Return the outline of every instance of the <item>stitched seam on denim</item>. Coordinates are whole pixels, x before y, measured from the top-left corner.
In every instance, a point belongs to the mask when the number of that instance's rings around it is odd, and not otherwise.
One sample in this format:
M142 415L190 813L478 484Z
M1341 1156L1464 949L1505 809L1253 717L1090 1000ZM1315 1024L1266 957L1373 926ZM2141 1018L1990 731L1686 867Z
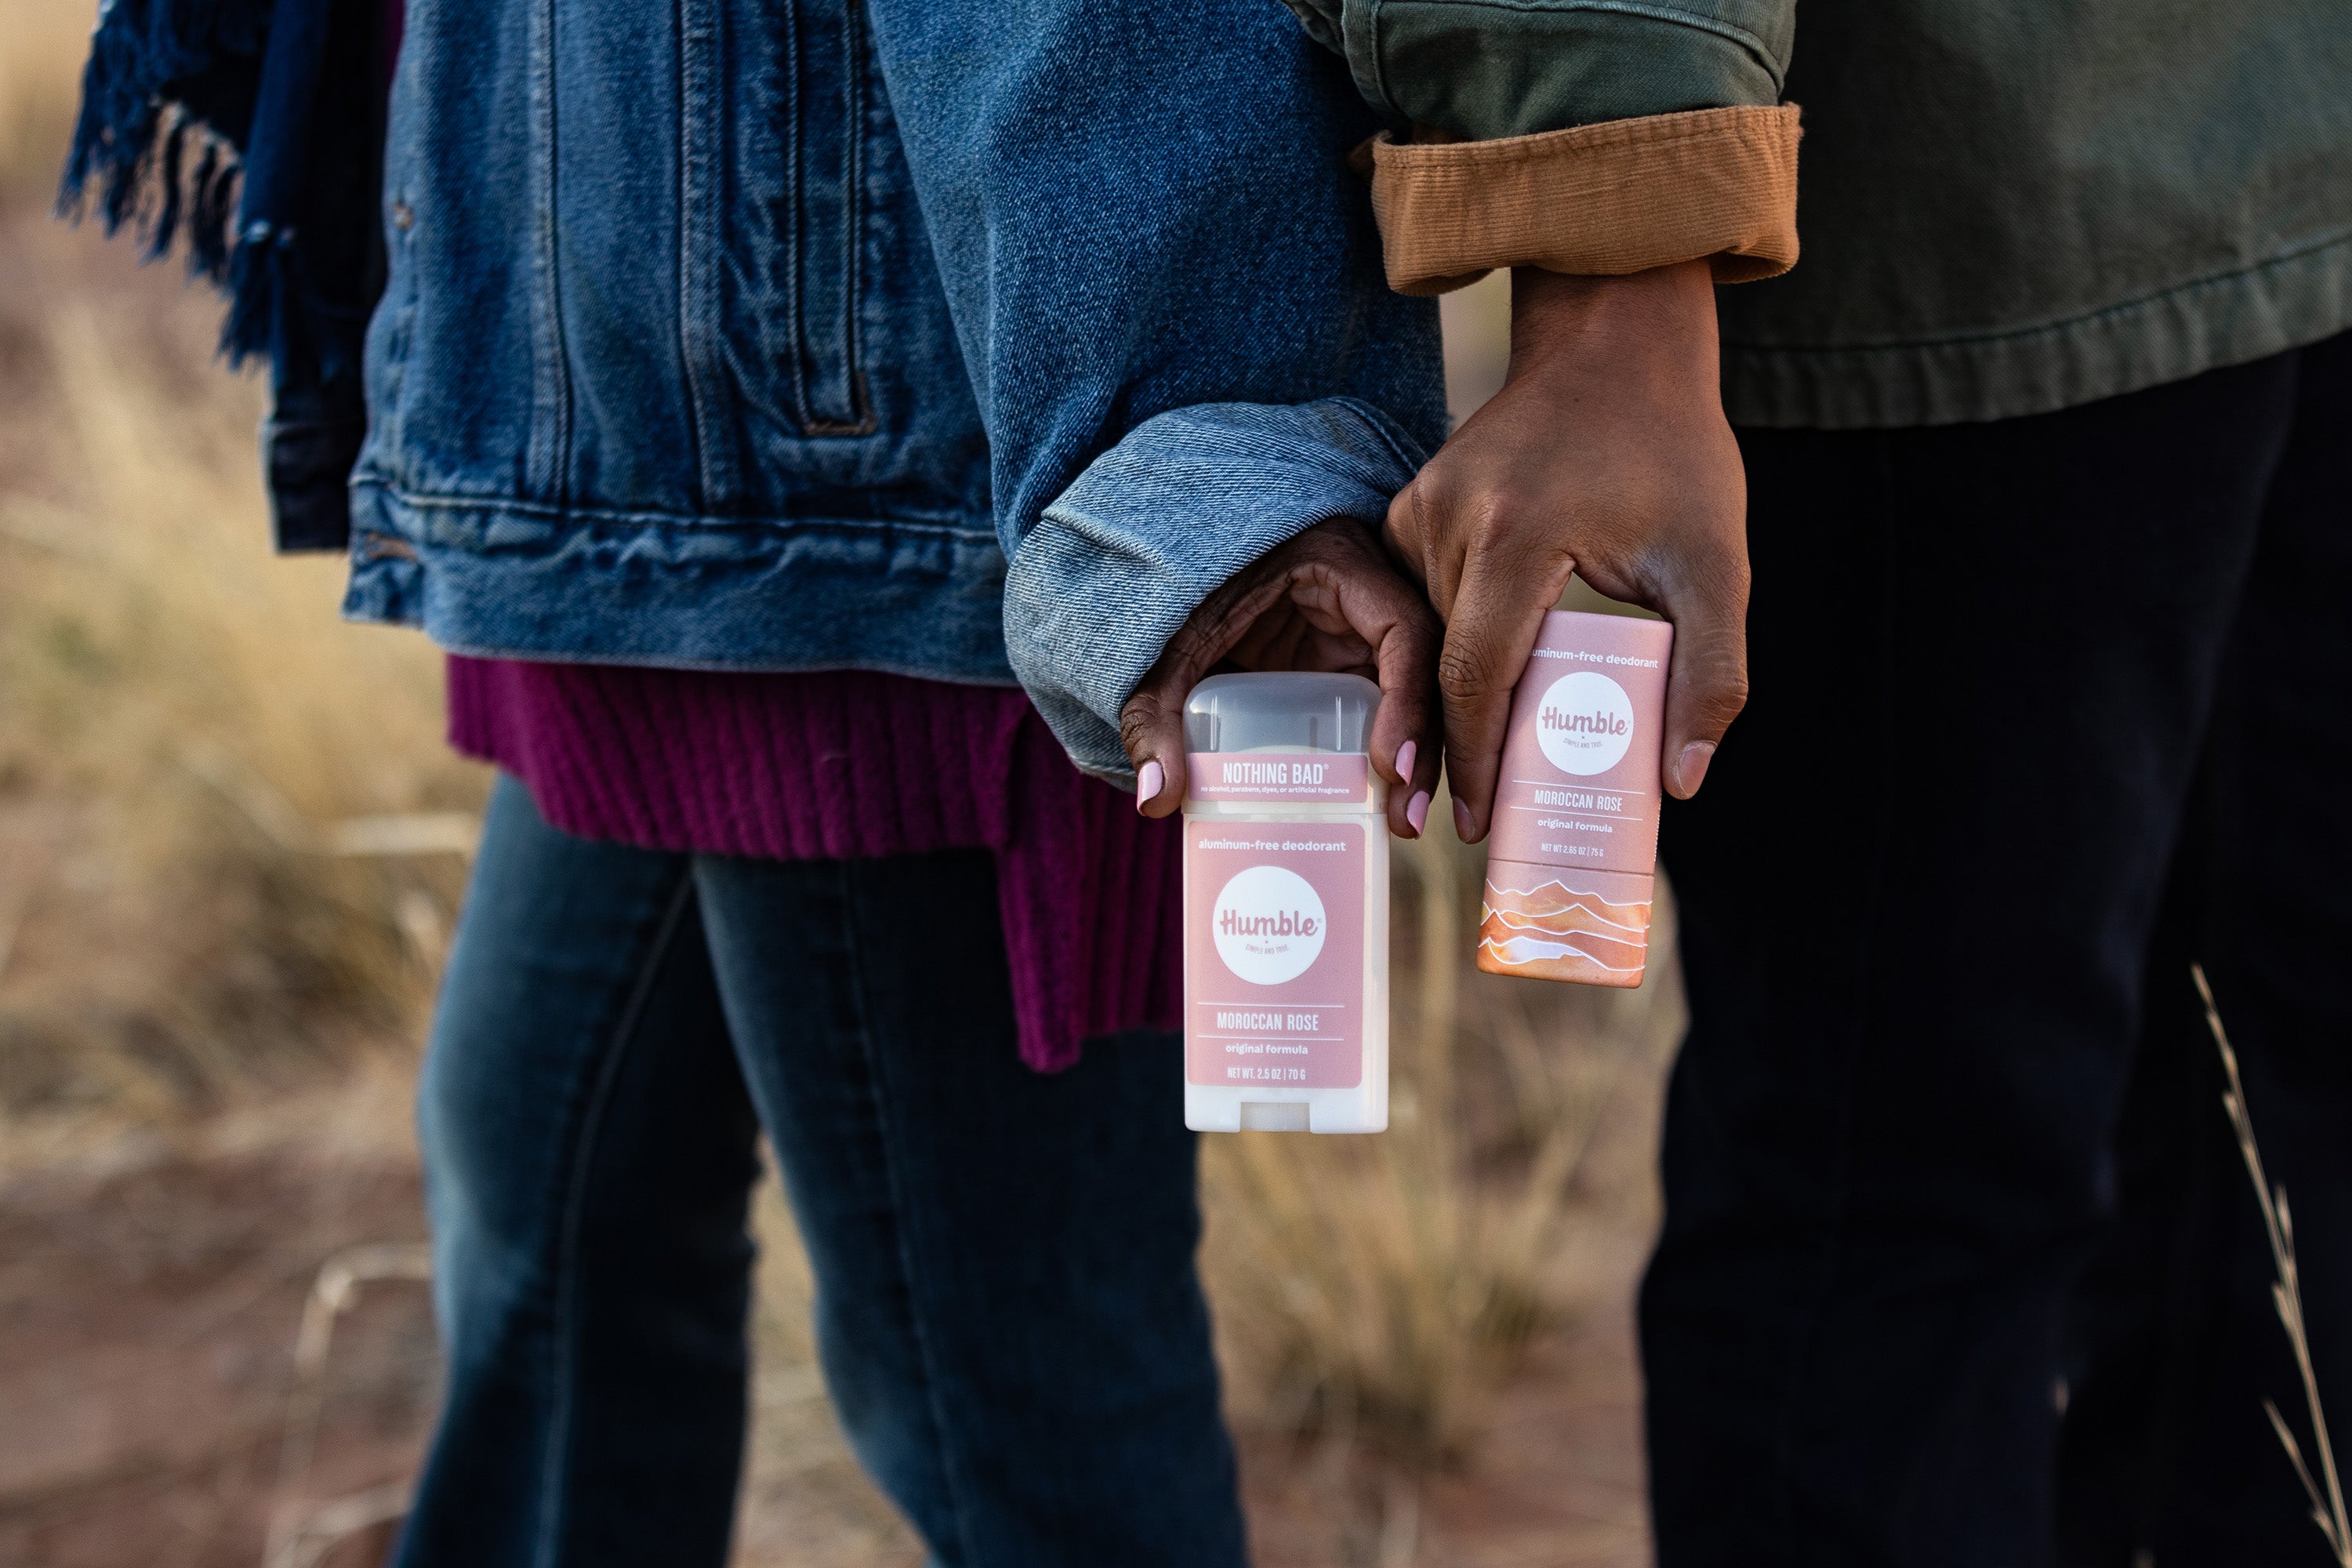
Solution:
M835 861L835 880L843 913L843 938L850 961L851 991L857 1015L856 1039L877 1111L877 1138L897 1223L900 1272L908 1286L910 1327L922 1363L939 1467L947 1489L947 1507L954 1520L957 1537L967 1562L978 1563L980 1554L969 1535L952 1447L948 1439L949 1426L936 1368L936 1354L924 1328L918 1290L915 1252L906 1218L908 1209L892 1151L886 1082L877 1050L854 893L849 883L854 861Z
M879 424L869 404L862 366L864 279L863 254L866 223L867 125L870 83L868 77L869 44L866 34L866 19L863 0L847 0L843 23L847 35L849 107L846 157L847 216L844 233L845 289L845 363L853 432L872 433Z
M824 528L871 532L891 530L916 531L995 543L995 530L898 519L803 519L763 517L714 517L656 510L630 510L536 501L517 498L483 498L407 490L386 479L371 476L352 479L351 489L382 491L398 504L420 510L496 511L527 516L557 522L601 522L639 527L668 526L692 529L700 533Z
M704 384L711 367L706 363L717 331L698 317L712 302L703 297L703 269L709 266L697 224L707 207L711 154L701 137L717 134L730 106L718 103L704 77L716 75L708 58L716 47L712 39L696 37L698 26L711 26L707 14L691 18L684 5L678 7L674 66L679 85L677 137L677 185L675 221L678 237L675 281L681 381L686 394L698 500L707 504L713 499L716 459L711 392Z
M1359 92L1374 110L1393 124L1402 124L1403 119L1387 94L1380 60L1379 12L1381 0L1343 0L1340 19L1340 47ZM1361 20L1360 26L1349 26L1350 11Z
M690 866L682 866L644 963L614 1024L577 1133L560 1231L555 1298L552 1411L542 1471L537 1568L556 1568L561 1560L561 1520L567 1501L576 1347L579 1235L594 1146L613 1088L661 968L691 900Z
M2318 257L2333 247L2352 246L2352 228L2347 228L2243 268L2172 284L2083 313L2028 327L1995 329L1936 337L1840 344L1781 344L1726 342L1725 353L1759 356L1896 354L1928 348L2004 344L2057 336L2164 303L2178 296L2246 279Z
M1530 3L1527 0L1404 0L1408 3L1444 5L1453 8L1479 6L1531 13L1588 11L1623 15L1679 26L1718 36L1748 51L1766 68L1777 89L1783 84L1783 69L1759 36L1731 23L1682 12L1666 6L1641 4L1639 0L1572 0L1566 4Z
M540 134L545 164L540 190L541 210L536 226L546 321L547 374L551 384L554 428L544 482L559 500L568 498L572 444L572 390L564 321L558 234L557 170L559 163L555 70L556 0L541 0L532 14L540 55L532 84L540 101L533 105L534 128ZM537 419L533 420L532 441L538 440Z
M1398 107L1390 87L1381 44L1381 28L1383 0L1367 0L1368 37L1370 41L1369 58L1377 94L1377 105L1384 112L1402 118L1402 111Z
M843 8L845 63L845 189L842 258L844 281L843 372L851 418L845 422L816 421L805 427L803 434L815 439L873 435L879 424L870 405L861 363L862 258L866 210L865 162L868 98L864 8L858 0L847 0Z
M1417 451L1417 446L1386 413L1369 402L1354 396L1342 395L1331 400L1364 416L1373 434L1404 470L1416 471L1429 459Z

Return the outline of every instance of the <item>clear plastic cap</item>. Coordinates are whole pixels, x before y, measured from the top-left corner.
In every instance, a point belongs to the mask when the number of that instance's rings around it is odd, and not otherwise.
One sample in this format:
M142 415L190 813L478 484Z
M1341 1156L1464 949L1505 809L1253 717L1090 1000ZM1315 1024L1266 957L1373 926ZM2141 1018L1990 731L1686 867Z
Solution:
M1195 687L1185 705L1186 750L1192 752L1296 752L1368 753L1369 732L1382 696L1377 684L1360 676L1336 673L1270 672L1226 674L1209 678Z

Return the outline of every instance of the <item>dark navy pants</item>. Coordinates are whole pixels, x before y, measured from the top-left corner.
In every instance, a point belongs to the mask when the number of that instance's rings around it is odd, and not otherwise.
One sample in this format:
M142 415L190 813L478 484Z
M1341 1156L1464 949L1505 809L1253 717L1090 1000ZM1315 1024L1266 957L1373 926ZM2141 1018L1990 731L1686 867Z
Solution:
M2267 1294L2271 1267L2188 971L2200 958L2236 1038L2272 1175L2292 1193L2315 1355L2344 1440L2352 1437L2352 338L2046 416L1892 432L1742 432L1751 489L1753 694L1695 803L1670 805L1662 841L1680 900L1694 1022L1669 1096L1665 1226L1641 1301L1661 1565L2290 1568L2327 1560L2259 1402L2272 1396L2300 1427L2303 1398Z
M403 1568L718 1568L725 1560L743 1446L751 1243L744 1228L759 1131L768 1131L817 1278L817 1335L826 1381L856 1454L948 1566L1232 1568L1244 1560L1235 1478L1193 1256L1199 1234L1193 1137L1183 1128L1179 1042L1161 1034L1092 1042L1075 1069L1044 1078L1020 1065L990 856L981 850L853 862L761 862L662 854L587 842L550 828L520 784L499 784L426 1064L420 1107L441 1323L450 1362L446 1406L400 1552Z

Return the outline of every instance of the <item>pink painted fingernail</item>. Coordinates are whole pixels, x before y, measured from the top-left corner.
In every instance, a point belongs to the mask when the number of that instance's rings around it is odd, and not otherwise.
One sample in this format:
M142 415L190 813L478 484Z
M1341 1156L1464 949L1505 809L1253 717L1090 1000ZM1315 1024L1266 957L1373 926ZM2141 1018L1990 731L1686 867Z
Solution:
M1158 795L1164 783L1164 771L1160 762L1154 759L1146 762L1139 772L1137 789L1137 804L1139 811Z
M1473 830L1471 815L1465 804L1457 798L1453 804L1453 813L1458 837L1465 843L1470 841Z
M1417 756L1417 742L1409 739L1397 749L1394 760L1394 770L1400 781L1409 784L1412 780L1413 763Z
M1423 791L1415 794L1410 801L1405 814L1407 822L1416 836L1422 835L1432 799L1430 792Z

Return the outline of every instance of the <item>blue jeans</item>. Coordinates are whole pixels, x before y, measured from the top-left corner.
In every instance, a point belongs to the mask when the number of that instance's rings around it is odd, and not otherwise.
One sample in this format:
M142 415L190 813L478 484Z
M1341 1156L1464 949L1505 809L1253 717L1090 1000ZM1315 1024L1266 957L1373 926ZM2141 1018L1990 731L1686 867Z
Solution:
M1195 1254L1199 1233L1193 1137L1182 1128L1178 1041L1157 1033L1094 1043L1076 1069L1043 1078L1020 1065L990 856L978 850L863 861L766 862L649 852L573 838L548 826L519 784L499 784L425 1067L419 1106L448 1382L446 1407L397 1561L406 1568L542 1564L719 1565L726 1556L743 1443L751 1243L745 1229L758 1131L768 1130L818 1279L816 1331L826 1380L856 1453L946 1565L1033 1568L1055 1564L1240 1564L1246 1552ZM927 910L920 949L904 942L906 910Z

